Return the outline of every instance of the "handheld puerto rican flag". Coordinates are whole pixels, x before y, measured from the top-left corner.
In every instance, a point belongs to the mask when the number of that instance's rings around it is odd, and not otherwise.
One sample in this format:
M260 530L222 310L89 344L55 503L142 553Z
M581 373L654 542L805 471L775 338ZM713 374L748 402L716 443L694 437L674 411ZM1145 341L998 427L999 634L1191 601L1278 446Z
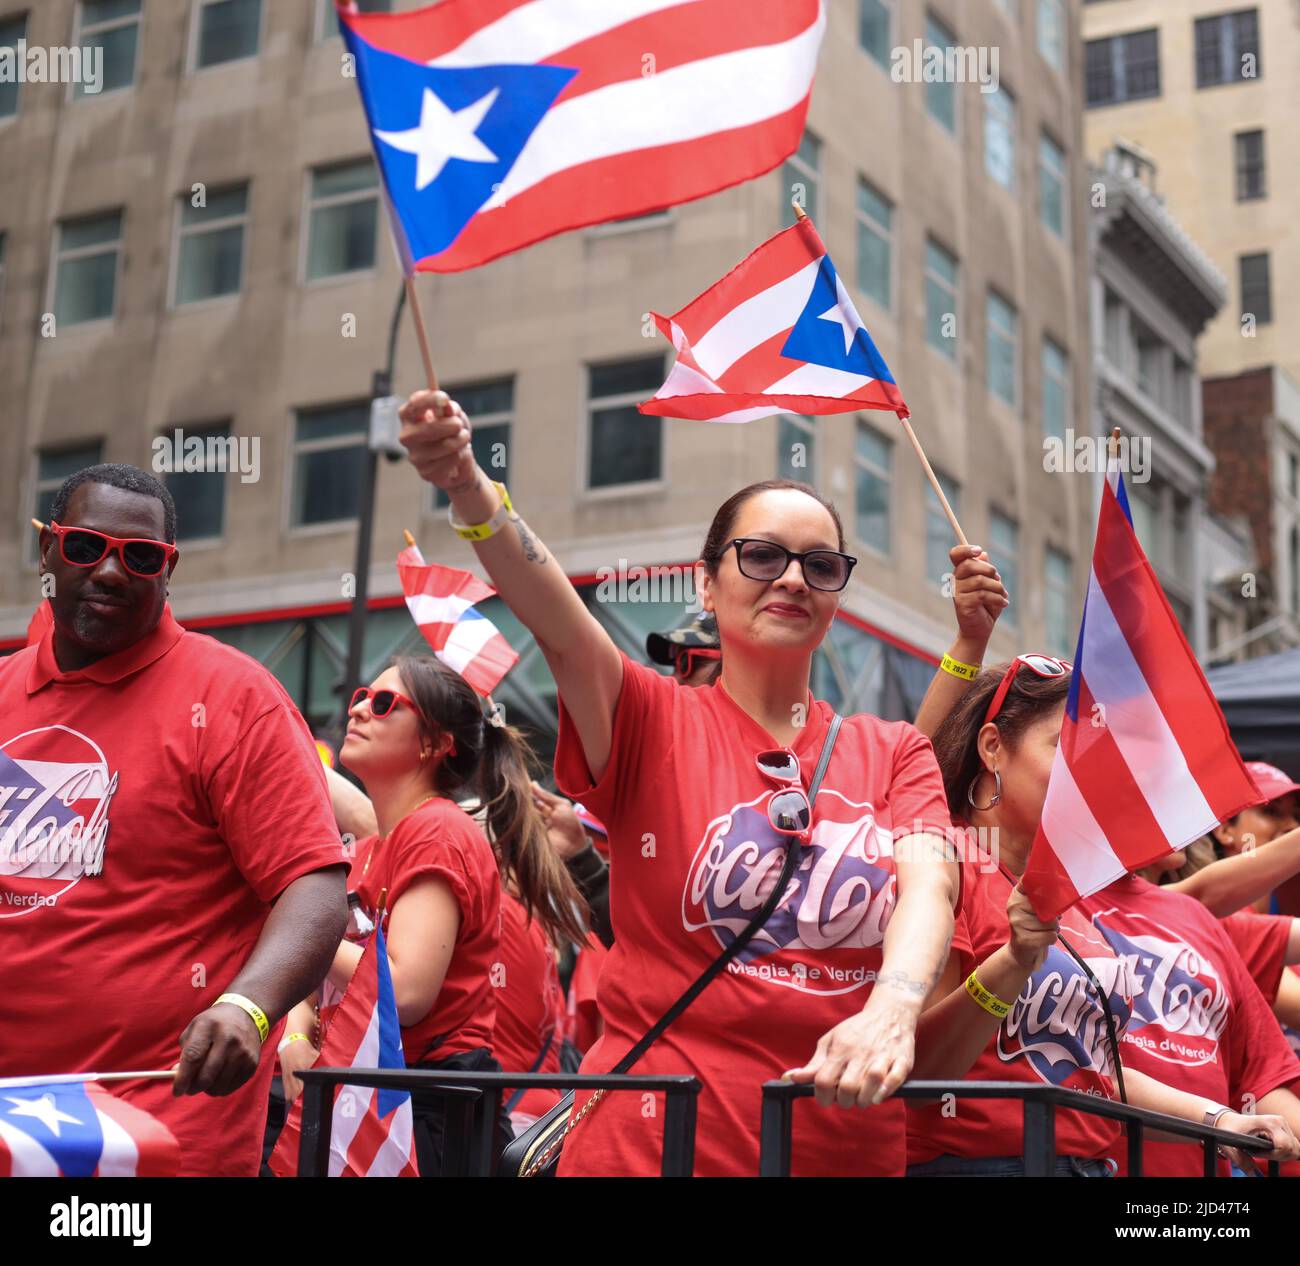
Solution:
M174 1177L179 1169L180 1149L171 1132L150 1114L128 1104L82 1076L44 1079L26 1078L0 1079L0 1177Z
M314 1067L373 1069L405 1069L398 1015L383 930L376 928L322 1037L321 1051ZM410 1092L343 1085L338 1088L332 1118L329 1177L418 1177ZM275 1176L285 1177L297 1174L303 1102L301 1095L292 1106L268 1163Z
M819 415L887 408L907 418L908 410L887 365L872 341L811 220L802 216L796 224L771 238L709 290L672 317L652 314L661 332L673 343L678 357L663 387L639 410L645 414L719 422L745 422L783 413Z
M495 590L468 572L442 566L426 564L417 546L410 545L397 556L399 577L410 613L437 657L462 676L479 694L487 697L518 660L518 655L491 622L474 609L475 604L495 595Z
M356 71L405 274L465 270L569 229L651 213L734 186L773 168L797 148L802 134L825 21L820 0L448 0L410 13L367 15L339 5L340 26Z
M1261 797L1232 742L1226 721L1135 534L1122 477L1112 461L1103 493L1091 571L1066 711L1041 818L1022 883L1039 917L1047 921L1116 879L1194 841Z

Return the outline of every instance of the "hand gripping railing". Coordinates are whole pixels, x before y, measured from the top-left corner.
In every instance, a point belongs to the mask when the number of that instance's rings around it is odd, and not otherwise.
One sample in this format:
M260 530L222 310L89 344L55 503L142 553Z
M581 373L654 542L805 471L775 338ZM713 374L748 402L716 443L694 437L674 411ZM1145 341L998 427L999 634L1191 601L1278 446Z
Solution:
M449 1176L490 1176L492 1168L496 1123L503 1092L519 1088L582 1089L665 1094L662 1176L687 1178L693 1174L697 1099L701 1084L692 1076L591 1075L472 1072L430 1069L366 1070L351 1068L311 1068L298 1073L304 1084L298 1171L300 1178L328 1175L335 1087L342 1085L411 1091L437 1095L445 1101L444 1172Z
M1055 1121L1057 1109L1068 1109L1120 1121L1127 1126L1128 1175L1141 1177L1145 1133L1150 1129L1203 1142L1205 1177L1217 1176L1216 1146L1230 1146L1255 1155L1270 1151L1272 1146L1258 1137L1238 1134L1048 1084L960 1081L907 1081L893 1097L908 1100L934 1100L950 1095L957 1098L1018 1099L1024 1104L1023 1156L1026 1176L1051 1176L1055 1160ZM794 1100L813 1095L814 1087L772 1080L763 1085L760 1151L760 1176L787 1177L791 1167L791 1135ZM1269 1176L1278 1175L1277 1162L1268 1162Z

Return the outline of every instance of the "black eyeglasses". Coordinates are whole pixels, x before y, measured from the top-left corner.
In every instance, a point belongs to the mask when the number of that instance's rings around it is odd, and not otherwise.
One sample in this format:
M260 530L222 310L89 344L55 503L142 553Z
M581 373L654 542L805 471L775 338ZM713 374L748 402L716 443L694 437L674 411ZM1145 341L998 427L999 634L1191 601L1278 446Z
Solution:
M798 553L770 541L754 538L737 538L728 545L736 549L738 568L743 576L758 581L772 581L784 575L792 560L799 562L805 581L810 588L828 592L839 592L845 587L858 560L854 557L837 551L822 549Z

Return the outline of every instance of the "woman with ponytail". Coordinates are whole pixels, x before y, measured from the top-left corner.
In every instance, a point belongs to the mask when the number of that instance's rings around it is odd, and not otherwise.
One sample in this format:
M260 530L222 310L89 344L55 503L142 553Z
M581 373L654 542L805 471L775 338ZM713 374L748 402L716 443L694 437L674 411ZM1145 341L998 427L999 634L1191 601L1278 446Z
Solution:
M517 896L528 916L553 936L585 939L577 892L550 844L532 799L528 748L515 730L485 718L479 698L461 676L434 658L401 658L354 696L340 760L362 780L373 806L379 832L358 842L349 885L359 895L362 912L373 922L381 893L387 893L383 920L407 1066L472 1071L499 1071L492 1047L500 966L503 883ZM443 1173L444 1113L438 1097L413 1095L418 1165L423 1177ZM362 946L345 940L338 949L327 982L343 991L361 958ZM481 804L487 835L455 801L474 798ZM511 1137L504 1111L498 1123L498 1148Z

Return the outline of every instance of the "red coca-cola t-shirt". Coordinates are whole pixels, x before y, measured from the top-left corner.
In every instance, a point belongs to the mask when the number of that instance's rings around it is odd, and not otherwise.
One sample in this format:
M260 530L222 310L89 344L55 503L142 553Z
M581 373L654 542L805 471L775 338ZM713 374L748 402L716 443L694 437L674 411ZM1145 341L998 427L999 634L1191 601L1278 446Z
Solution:
M1293 920L1290 916L1265 915L1244 909L1220 920L1221 926L1231 940L1257 986L1270 1006L1276 1001L1286 957Z
M1031 976L992 1040L967 1074L966 1080L1022 1082L1053 1085L1110 1099L1116 1098L1111 1051L1103 1009L1087 976L1058 941L1049 949L1043 966ZM944 1155L983 1158L1023 1156L1023 1104L1016 1100L957 1099L955 1104L908 1104L908 1162L916 1165ZM978 854L963 861L963 917L976 967L1010 939L1006 906L1014 883L991 860ZM1061 915L1061 931L1107 992L1119 1038L1129 1020L1131 991L1125 966L1077 907ZM1056 1155L1095 1158L1114 1156L1120 1127L1112 1121L1071 1110L1056 1110Z
M560 1071L559 1057L565 1006L553 947L537 919L530 920L522 903L510 893L502 894L502 934L499 959L501 970L497 976L497 1002L493 1049L503 1071L553 1073ZM558 1090L531 1089L524 1092L512 1111L538 1117L555 1105L561 1096ZM503 1102L511 1099L512 1091L503 1096ZM541 1064L536 1063L545 1050Z
M1128 968L1134 991L1132 1016L1124 1034L1121 1057L1126 1065L1168 1085L1243 1112L1272 1090L1300 1078L1300 1064L1289 1049L1276 1020L1221 924L1200 902L1181 894L1164 890L1137 875L1129 875L1079 903ZM1154 1142L1144 1146L1145 1176L1197 1176L1203 1173L1203 1147L1197 1143ZM1117 1159L1124 1173L1128 1154L1122 1149Z
M756 1175L762 1083L809 1061L819 1039L837 1023L863 1010L882 959L882 942L895 902L894 840L921 830L947 835L948 822L941 779L929 742L911 726L861 715L846 719L815 808L811 848L795 873L788 896L753 942L668 1030L632 1071L641 1074L695 1074L701 1081L694 1171L702 1175ZM765 807L774 787L756 768L755 756L777 745L721 687L687 688L625 657L608 767L594 787L573 723L562 707L555 776L563 792L589 806L609 826L612 854L610 907L616 940L600 976L599 1003L606 1031L582 1062L584 1073L608 1072L759 909L784 860L786 843L769 825ZM798 1174L900 1174L905 1163L902 1102L851 1112L802 1100L795 1105L792 1170ZM663 1096L609 1094L567 1138L561 1174L652 1175L661 1172ZM818 701L793 745L808 787L833 712Z
M496 1017L496 993L491 980L500 973L499 952L501 937L501 884L495 854L479 826L464 810L448 799L435 798L402 818L387 837L368 836L357 844L351 880L366 913L373 921L381 891L388 889L383 933L389 936L389 915L415 879L431 875L449 885L461 913L455 948L435 1004L423 1019L402 1029L403 1052L408 1066L482 1048L491 1049Z
M300 714L270 672L237 650L182 628L166 611L153 632L131 647L75 673L57 670L50 629L39 642L0 663L0 1076L162 1069L178 1063L180 1033L235 979L257 942L273 901L291 882L317 869L345 864L318 757ZM264 1043L257 1074L231 1096L172 1096L169 1082L115 1083L113 1093L162 1120L180 1142L185 1175L255 1175L258 1169L279 1024Z
M570 1005L573 1016L572 1040L579 1051L585 1054L595 1043L601 1032L597 995L599 976L608 957L608 950L595 934L591 933L578 955L570 984Z

